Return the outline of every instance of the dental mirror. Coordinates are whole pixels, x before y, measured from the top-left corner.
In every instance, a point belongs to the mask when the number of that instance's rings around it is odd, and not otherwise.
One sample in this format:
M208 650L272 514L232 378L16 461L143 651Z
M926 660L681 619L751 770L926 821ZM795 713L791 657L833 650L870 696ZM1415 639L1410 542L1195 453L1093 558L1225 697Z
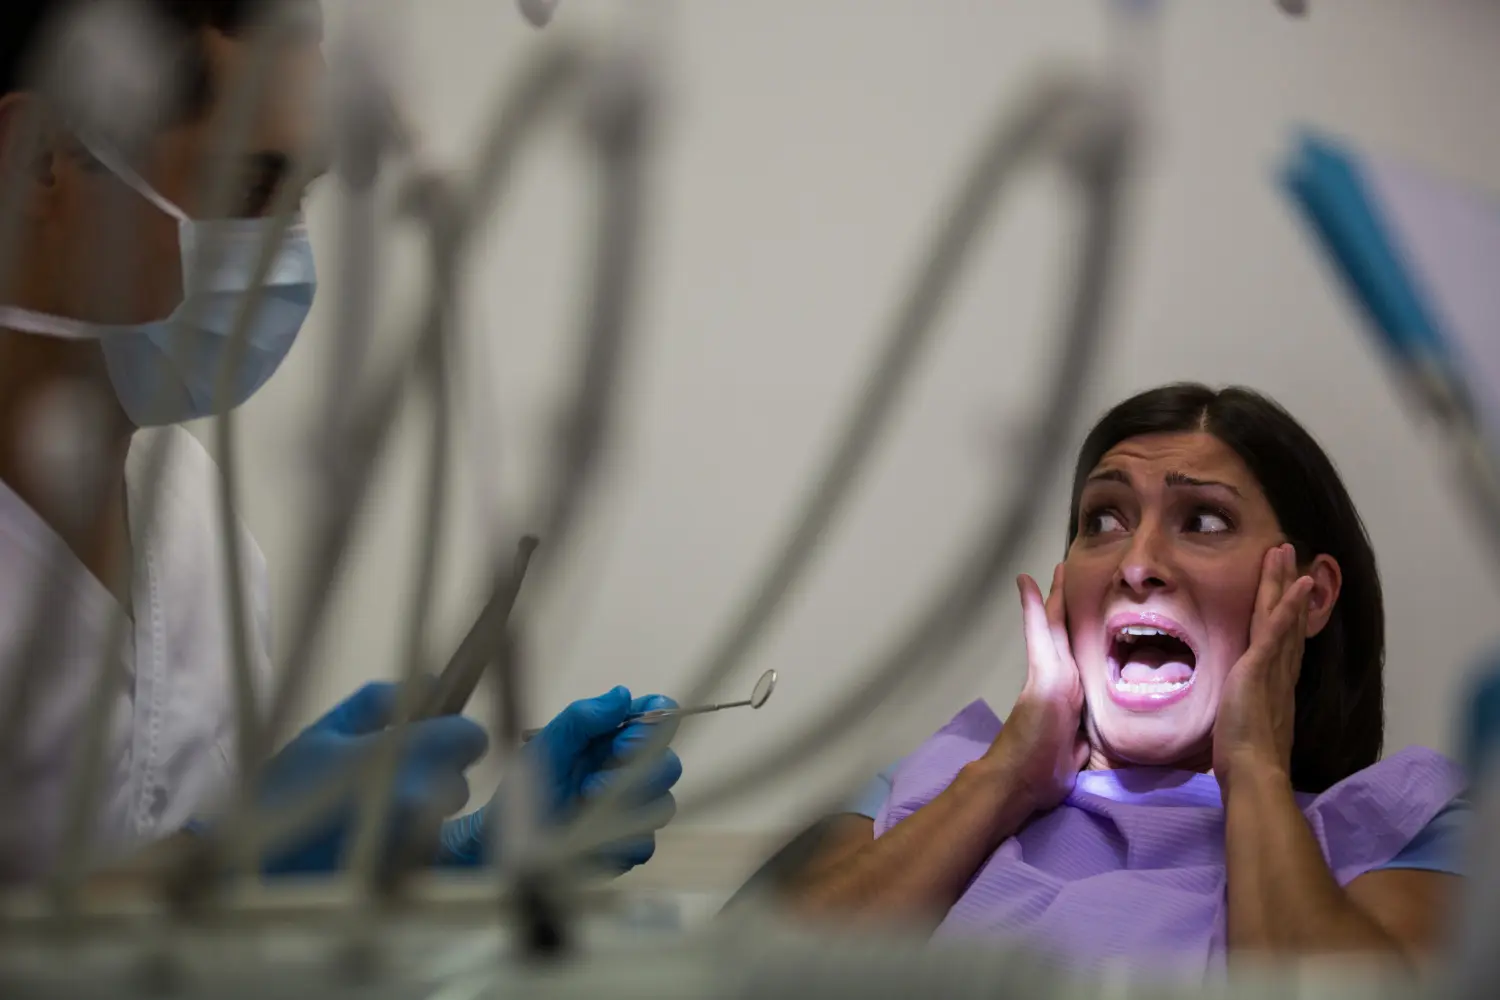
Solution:
M758 709L764 705L773 692L777 681L777 674L775 670L768 670L758 679L753 689L749 704L752 709Z
M666 719L705 714L738 707L760 708L767 702L774 690L777 680L777 671L771 669L762 674L756 682L748 699L737 701L684 708L656 709L628 716L622 726L634 723L655 723ZM528 742L540 733L541 728L525 730L522 734L522 742Z

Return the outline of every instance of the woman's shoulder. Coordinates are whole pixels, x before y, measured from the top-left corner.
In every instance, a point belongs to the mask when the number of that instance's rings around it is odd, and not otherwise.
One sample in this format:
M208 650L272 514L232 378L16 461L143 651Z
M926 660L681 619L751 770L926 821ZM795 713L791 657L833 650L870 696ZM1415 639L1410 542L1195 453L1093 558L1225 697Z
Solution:
M1427 802L1434 812L1459 796L1466 786L1466 780L1462 766L1444 754L1423 746L1409 746L1347 776L1314 798L1318 800L1348 796L1352 794L1371 795L1403 804L1419 800Z

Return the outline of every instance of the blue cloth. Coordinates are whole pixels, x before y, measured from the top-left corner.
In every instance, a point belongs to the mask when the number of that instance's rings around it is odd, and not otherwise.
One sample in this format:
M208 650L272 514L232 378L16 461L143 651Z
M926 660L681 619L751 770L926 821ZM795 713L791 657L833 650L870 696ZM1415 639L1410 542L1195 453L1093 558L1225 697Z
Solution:
M900 762L900 761L881 771L864 786L856 797L847 804L846 812L874 819L889 796L893 786L894 773Z
M1463 876L1463 851L1464 835L1470 821L1471 807L1464 799L1457 799L1444 808L1397 856L1377 869L1417 869ZM890 794L895 771L901 765L899 761L874 777L847 806L846 812L874 819Z

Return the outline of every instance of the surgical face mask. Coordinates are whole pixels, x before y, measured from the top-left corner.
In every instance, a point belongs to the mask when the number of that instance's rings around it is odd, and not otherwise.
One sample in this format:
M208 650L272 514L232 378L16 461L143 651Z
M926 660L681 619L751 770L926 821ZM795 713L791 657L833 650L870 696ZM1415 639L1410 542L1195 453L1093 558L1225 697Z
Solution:
M137 324L100 324L0 305L0 326L19 331L64 338L99 340L112 384L126 415L138 426L158 426L199 418L241 405L263 386L284 360L311 308L316 287L314 258L303 220L290 227L266 280L237 365L222 399L217 398L220 374L235 320L246 300L258 291L253 285L256 264L273 224L271 219L193 220L126 165L89 144L90 152L117 177L178 222L184 299L167 319ZM205 272L200 252L213 240L218 266ZM192 326L182 326L184 315Z

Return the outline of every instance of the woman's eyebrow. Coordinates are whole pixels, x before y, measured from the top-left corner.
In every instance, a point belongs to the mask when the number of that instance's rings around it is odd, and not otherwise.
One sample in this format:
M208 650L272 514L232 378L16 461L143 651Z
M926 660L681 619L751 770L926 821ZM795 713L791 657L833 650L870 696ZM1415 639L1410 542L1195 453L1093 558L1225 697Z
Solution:
M1178 472L1168 472L1164 477L1165 484L1170 487L1218 488L1225 490L1238 497L1242 495L1238 488L1226 482L1202 479ZM1091 474L1088 478L1087 483L1104 482L1118 482L1128 486L1133 484L1129 474L1121 469L1108 469Z
M1234 486L1225 482L1195 478L1182 473L1174 472L1168 472L1164 478L1167 487L1179 487L1218 488L1226 490L1236 496L1241 496L1240 491Z
M1125 471L1118 469L1110 469L1093 473L1087 478L1087 483L1102 482L1118 482L1127 485L1131 485L1131 479Z

